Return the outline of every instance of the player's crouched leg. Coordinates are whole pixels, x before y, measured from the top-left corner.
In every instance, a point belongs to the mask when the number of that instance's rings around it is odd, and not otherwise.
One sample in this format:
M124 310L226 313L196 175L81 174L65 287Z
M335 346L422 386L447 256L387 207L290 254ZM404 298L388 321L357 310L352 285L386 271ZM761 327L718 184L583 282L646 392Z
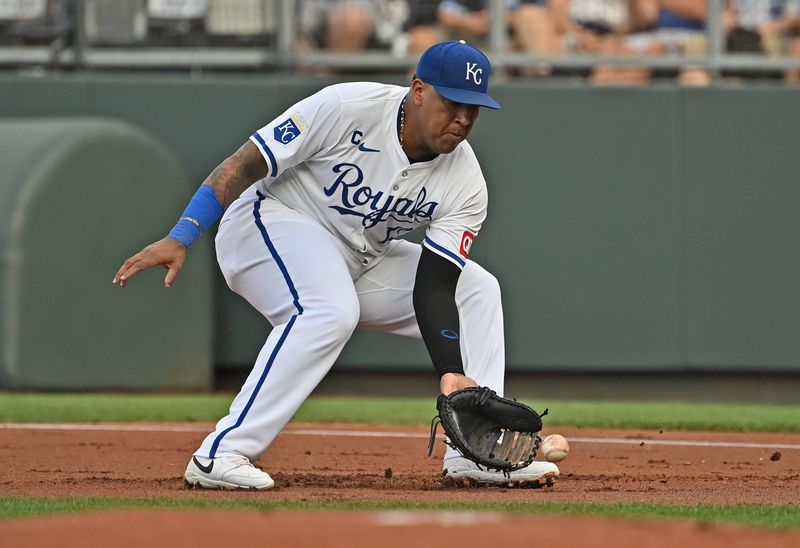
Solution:
M343 296L335 301L329 301L317 306L309 306L301 319L313 324L315 337L319 340L327 341L329 345L343 346L351 337L359 321L360 310L358 300L354 293L350 296L348 291L348 296Z
M503 394L505 363L505 353L501 291L499 282L493 275L474 262L468 260L457 286L456 299L460 312L462 351L464 355L465 372L481 385L490 387L499 394ZM445 454L442 474L445 481L454 484L536 487L552 485L561 472L555 464L542 461L534 461L528 466L507 475L498 471L488 470L463 457L454 450L448 449Z
M476 301L478 305L483 305L495 308L501 305L501 287L496 277L478 264L472 261L468 261L465 266L458 284L456 299L463 305L469 305L472 301Z
M466 373L482 386L488 386L502 396L503 392L505 363L505 350L501 290L497 278L473 261L468 261L460 277L456 292L456 300L459 310L461 347Z

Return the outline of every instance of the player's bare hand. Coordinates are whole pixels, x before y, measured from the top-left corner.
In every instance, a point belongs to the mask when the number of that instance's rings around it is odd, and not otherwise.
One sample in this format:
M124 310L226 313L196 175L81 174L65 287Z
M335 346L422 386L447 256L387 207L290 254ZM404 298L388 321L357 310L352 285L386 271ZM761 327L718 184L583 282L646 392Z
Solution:
M479 386L475 380L462 374L452 373L445 373L440 379L440 390L443 395L448 395L453 392L470 387L477 387Z
M166 287L171 287L183 264L186 256L186 247L178 241L166 237L149 245L139 252L125 261L114 277L113 283L124 287L133 276L150 267L158 265L165 267L168 271L164 281Z

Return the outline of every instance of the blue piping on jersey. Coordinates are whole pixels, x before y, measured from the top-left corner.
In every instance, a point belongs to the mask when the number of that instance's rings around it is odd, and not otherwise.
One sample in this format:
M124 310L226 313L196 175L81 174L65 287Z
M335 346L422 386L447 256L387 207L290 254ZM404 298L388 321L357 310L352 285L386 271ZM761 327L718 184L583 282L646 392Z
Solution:
M219 434L214 441L210 451L209 458L214 458L220 443L226 434L241 425L255 400L270 370L279 351L284 343L298 316L303 315L303 309L299 302L299 296L284 263L278 254L269 237L260 215L260 205L266 196L257 191L259 198L255 203L253 212L256 224L272 256L282 273L293 298L293 303L298 312L291 317L277 343L273 349L253 392L235 424L229 427Z
M277 174L277 162L273 153L264 140L257 131L253 135L264 152L266 153L270 160L272 170L270 174L271 177L275 177Z
M459 264L463 268L465 265L465 261L464 259L448 250L426 237L423 243L425 244L433 250L437 251L444 254L451 259Z
M254 206L254 213L255 221L270 252L277 265L281 271L287 284L289 290L293 297L293 303L299 315L303 315L303 309L299 302L299 297L292 280L284 263L278 254L268 235L266 228L263 224L260 213L260 204L266 197L259 191L257 191L258 199Z

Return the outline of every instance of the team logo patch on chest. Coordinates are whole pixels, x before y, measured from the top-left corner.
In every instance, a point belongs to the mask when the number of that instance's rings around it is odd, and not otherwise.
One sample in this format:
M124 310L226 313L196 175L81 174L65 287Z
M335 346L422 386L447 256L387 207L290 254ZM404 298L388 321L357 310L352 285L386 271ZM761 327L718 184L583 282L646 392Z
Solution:
M274 128L273 135L275 140L285 145L289 143L299 136L303 132L308 130L309 125L303 116L298 112L296 112L287 119L279 124Z

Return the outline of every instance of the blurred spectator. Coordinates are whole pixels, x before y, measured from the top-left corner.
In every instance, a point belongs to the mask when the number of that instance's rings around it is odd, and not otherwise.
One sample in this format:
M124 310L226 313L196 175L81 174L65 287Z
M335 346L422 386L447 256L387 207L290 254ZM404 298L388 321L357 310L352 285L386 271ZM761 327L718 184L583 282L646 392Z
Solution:
M650 28L654 23L657 11L653 4L645 0L550 0L550 8L556 31L559 37L559 46L562 52L604 55L645 55L659 53L664 49L654 40L645 41L630 39L632 33ZM649 81L652 71L646 67L608 64L595 66L590 74L591 81L597 84L632 85Z
M301 51L308 51L314 49L323 49L346 52L364 50L374 32L376 0L305 0L298 2L300 27L302 34L300 46Z
M408 39L407 49L408 53L421 53L434 44L445 40L462 39L479 47L486 47L490 25L488 0L407 0L409 15L404 27Z
M410 9L409 22L406 26L409 40L409 52L420 53L438 41L453 39L462 39L479 47L486 47L490 28L490 6L488 0L444 0L436 6L434 2L422 0L408 0ZM511 38L511 45L514 50L545 55L558 52L557 41L553 24L545 4L546 0L505 0L507 15L505 23Z
M788 32L797 28L800 17L800 0L729 0L725 19L726 29L726 50L731 51L745 51L755 53L766 53L772 55L778 55L786 53Z
M726 51L733 53L751 53L781 56L793 53L793 43L797 39L789 34L797 30L800 19L800 5L798 0L729 0L724 19L726 35ZM772 73L741 71L724 71L725 75L749 77L782 77L782 72ZM796 80L796 71L789 71L784 76L791 81Z
M402 25L408 17L409 8L406 0L297 0L300 36L297 45L299 51L310 51L314 49L324 49L332 51L350 52L368 49L395 49L395 42L399 40L403 30Z
M705 28L706 12L706 0L638 0L637 9L643 22L650 20L654 21L652 28L629 36L626 40L628 45L639 51L646 51L651 54L662 53L688 57L699 57L707 54L707 40ZM677 72L678 82L683 85L704 86L711 82L710 76L704 68L688 64ZM674 71L666 71L658 70L659 74L667 74L674 75Z
M512 9L509 15L509 25L512 32L513 46L518 51L547 55L557 54L563 52L552 12L549 8L547 0L520 0L512 5Z
M800 29L795 29L790 41L789 52L790 55L796 57L800 57L800 37L797 36ZM800 83L800 70L796 69L790 69L785 72L784 76L787 83L795 84Z
M509 8L507 22L514 50L542 55L549 55L577 52L581 53L618 55L656 53L659 48L649 46L638 48L625 42L624 37L631 30L645 27L655 19L655 10L651 10L652 15L646 20L646 12L641 12L636 8L641 0L548 0L517 0L506 3ZM445 32L443 39L461 38L485 46L490 25L488 2L479 0L444 0L438 8L438 20ZM638 67L614 66L600 66L591 71L592 82L601 83L630 84L648 81L650 74L649 69ZM526 75L543 75L551 73L549 66L523 68L520 73Z
M440 3L437 13L438 21L445 33L445 39L462 39L480 48L485 48L487 41L490 24L488 2L484 0L445 0Z
M699 56L707 54L707 38L705 29L706 13L706 0L659 0L659 9L655 32L657 39L664 47L666 52L687 56ZM678 75L679 84L691 86L704 86L710 84L711 78L706 69L692 65L688 65L681 69Z
M25 2L0 2L0 42L8 44L29 45L51 45L64 47L69 38L69 34L72 28L72 14L69 0L29 0Z
M204 44L205 32L204 22L208 8L208 0L148 0L146 10L148 25L148 45L173 46L198 46Z
M326 26L326 49L337 51L356 51L364 49L374 30L375 12L375 1L363 0L342 0L340 1L329 2Z
M438 16L439 0L407 0L408 14L403 27L406 39L405 50L411 54L420 54L436 43L443 41L443 35L438 23Z

